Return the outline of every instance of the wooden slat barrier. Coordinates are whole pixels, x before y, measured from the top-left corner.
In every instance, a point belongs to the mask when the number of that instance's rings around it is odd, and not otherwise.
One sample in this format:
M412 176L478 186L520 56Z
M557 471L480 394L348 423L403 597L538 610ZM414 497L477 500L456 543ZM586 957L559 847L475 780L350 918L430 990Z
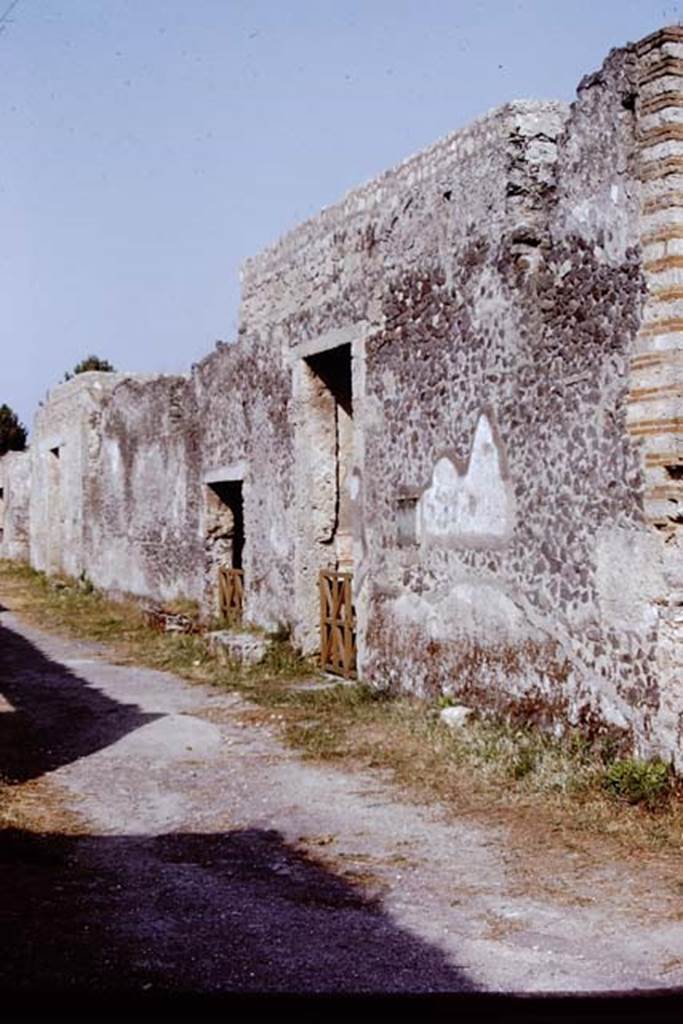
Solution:
M244 577L243 570L224 567L220 567L218 573L219 595L219 613L222 618L238 622L242 620L244 589Z
M356 620L352 597L352 574L347 572L320 571L319 573L321 650L321 667L325 670L349 678L356 676Z

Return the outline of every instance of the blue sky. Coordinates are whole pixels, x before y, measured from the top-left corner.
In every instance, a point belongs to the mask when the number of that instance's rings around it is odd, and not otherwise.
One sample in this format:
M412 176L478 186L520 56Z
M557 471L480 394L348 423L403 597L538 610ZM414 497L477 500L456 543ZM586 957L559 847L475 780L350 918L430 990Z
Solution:
M514 98L571 98L581 77L599 66L609 50L681 18L683 3L645 0L336 0L31 0L18 0L0 32L0 126L3 143L0 169L0 403L9 402L29 426L38 400L84 355L95 351L126 371L183 371L212 348L215 340L235 337L242 260L350 189L496 105Z

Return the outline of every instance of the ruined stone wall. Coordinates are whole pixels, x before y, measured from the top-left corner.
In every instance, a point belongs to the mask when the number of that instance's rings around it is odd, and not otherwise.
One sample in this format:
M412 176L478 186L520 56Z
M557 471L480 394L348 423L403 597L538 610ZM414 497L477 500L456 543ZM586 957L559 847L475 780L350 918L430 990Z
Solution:
M35 417L31 455L30 556L33 567L52 573L85 574L95 585L110 592L167 600L175 598L201 598L201 548L198 531L200 467L191 389L186 377L146 377L112 373L88 372L54 388Z
M637 255L626 244L611 263L603 254L594 198L608 167L614 167L622 133L630 130L613 108L620 104L621 70L609 78L607 107L597 118L584 114L582 93L562 130L553 135L541 126L510 169L507 182L509 229L492 239L481 224L456 259L454 287L441 286L437 270L421 274L405 291L409 299L390 306L399 335L391 323L368 347L367 377L383 407L383 432L396 452L391 463L376 442L372 480L383 534L374 543L386 553L376 573L387 582L371 603L368 625L371 670L424 693L446 692L476 706L487 706L562 729L567 723L643 732L639 695L633 702L617 693L617 680L633 677L621 659L632 654L630 639L622 632L611 647L596 596L595 540L621 517L638 519L641 483L625 431L624 405L629 343L638 327L641 281ZM417 498L414 542L398 548L391 525L401 491ZM520 175L537 146L544 146L546 176L531 190ZM441 340L424 330L424 309L436 309L446 324ZM575 193L591 212L585 223L572 205ZM581 232L566 226L575 214L582 220ZM422 359L415 367L415 345Z
M0 458L0 557L22 562L29 562L29 506L31 483L31 470L30 455L28 451L17 452L11 451Z
M556 104L511 104L388 173L293 233L245 269L242 334L246 343L267 334L293 365L298 563L303 565L313 546L307 523L315 509L316 480L306 456L305 358L348 342L353 348L354 410L355 585L361 669L365 678L426 694L449 693L468 702L543 722L560 731L569 723L615 735L640 753L681 757L680 735L661 718L676 681L662 670L660 652L667 628L656 607L672 588L665 578L661 539L648 523L642 451L628 424L632 366L646 285L640 254L640 181L637 142L641 55L632 47L612 53L599 73L584 80L570 112ZM303 636L314 605L298 602L299 630Z
M291 382L289 370L267 339L253 338L251 344L224 345L194 368L192 382L195 406L197 410L202 473L199 533L205 545L207 534L207 502L210 483L224 480L243 481L244 531L245 616L250 622L270 630L294 626L292 602L294 549L291 400ZM216 584L213 573L205 578L203 602L208 611L215 602Z
M269 341L272 358L279 351L284 362L292 367L296 522L295 588L296 636L305 647L313 648L317 638L316 574L328 557L324 547L325 517L317 513L326 481L317 455L327 444L322 432L310 431L318 400L305 359L348 344L353 353L354 467L351 478L357 506L355 539L361 648L364 638L366 592L361 586L368 563L361 568L364 548L379 553L372 533L382 514L381 501L394 502L386 492L375 509L366 504L366 513L359 512L364 486L364 449L374 428L380 448L386 444L379 411L363 387L366 342L396 316L391 303L412 304L411 283L423 271L435 274L444 290L452 289L464 261L485 263L487 255L477 249L482 233L491 245L504 234L508 235L513 260L533 261L537 195L543 189L565 113L561 103L511 104L444 140L362 188L295 231L244 269L240 338L245 347ZM445 339L449 326L436 307L430 311L429 331Z
M99 428L101 407L121 375L96 372L88 372L54 387L36 413L32 434L31 458L30 541L30 562L35 568L51 573L65 573L76 577L87 570L85 544L85 524L90 514L83 499L88 470L88 451Z
M219 497L241 487L244 527L245 618L269 630L285 624L305 652L319 646L317 579L320 569L353 569L360 676L371 682L427 695L448 694L484 709L536 721L559 732L574 724L591 733L607 733L641 755L662 754L683 767L681 488L682 484L683 178L683 32L669 30L610 54L602 68L582 81L575 104L512 102L399 165L292 232L245 267L238 344L219 347L184 377L141 379L94 373L56 389L37 417L32 457L31 560L38 568L88 574L102 588L159 598L194 597L209 619L216 611L216 566L229 556L234 519Z
M84 484L84 505L87 510L84 541L87 554L87 572L93 583L109 591L139 595L165 601L183 598L201 600L202 552L198 530L200 495L200 462L193 395L187 377L165 376L154 378L127 377L118 382L103 405L97 427L90 435Z

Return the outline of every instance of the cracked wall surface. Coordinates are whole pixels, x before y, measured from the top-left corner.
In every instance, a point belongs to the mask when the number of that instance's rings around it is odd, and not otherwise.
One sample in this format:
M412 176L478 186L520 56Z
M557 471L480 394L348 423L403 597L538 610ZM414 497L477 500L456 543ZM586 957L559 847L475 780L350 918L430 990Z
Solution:
M499 108L351 193L245 264L238 341L219 346L184 377L141 378L91 373L55 389L36 418L31 452L30 558L37 567L86 574L100 587L156 599L195 598L208 618L215 610L216 516L212 486L238 481L243 495L245 618L266 629L286 627L305 652L319 645L317 575L325 567L353 571L359 672L368 682L425 695L447 694L486 711L537 722L558 733L573 725L592 735L607 734L640 756L662 755L683 768L682 394L683 256L683 30L669 29L610 53L601 69L581 81L575 103L515 102Z

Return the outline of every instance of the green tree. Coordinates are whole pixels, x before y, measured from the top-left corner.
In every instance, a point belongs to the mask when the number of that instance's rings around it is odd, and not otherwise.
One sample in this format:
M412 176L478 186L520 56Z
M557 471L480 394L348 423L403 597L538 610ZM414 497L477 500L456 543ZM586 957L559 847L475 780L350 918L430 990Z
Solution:
M19 451L24 450L26 443L27 433L26 429L19 420L15 412L8 405L4 404L0 406L0 456L4 455L8 450Z
M63 379L67 381L76 375L87 371L116 372L114 367L108 360L103 359L96 355L90 354L78 363L71 372L67 371Z

